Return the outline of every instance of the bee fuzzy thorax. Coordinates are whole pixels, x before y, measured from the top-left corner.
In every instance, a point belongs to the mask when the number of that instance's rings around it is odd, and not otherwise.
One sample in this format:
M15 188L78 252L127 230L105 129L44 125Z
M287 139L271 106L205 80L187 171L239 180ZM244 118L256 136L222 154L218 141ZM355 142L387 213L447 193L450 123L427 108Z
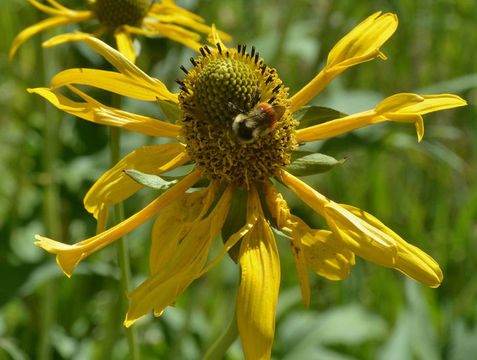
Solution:
M289 110L288 89L284 87L275 70L266 66L253 46L250 53L246 52L246 47L240 45L235 49L227 49L218 44L216 50L205 47L201 49L202 56L197 59L191 59L192 69L181 68L187 76L180 82L179 106L182 111L182 136L186 144L186 150L199 169L209 178L231 183L239 187L248 187L254 183L264 181L279 174L280 170L289 164L291 151L296 149L295 129L298 123L293 118Z
M240 143L250 143L258 140L261 136L265 136L274 130L278 121L284 113L286 109L284 106L278 105L271 105L267 103L261 103L249 112L240 114L235 117L232 123L232 131Z

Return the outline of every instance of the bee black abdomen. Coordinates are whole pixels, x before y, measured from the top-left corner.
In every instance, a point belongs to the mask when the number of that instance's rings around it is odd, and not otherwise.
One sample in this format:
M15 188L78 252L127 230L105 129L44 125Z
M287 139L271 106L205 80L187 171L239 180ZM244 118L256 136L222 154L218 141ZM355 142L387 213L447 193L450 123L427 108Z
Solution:
M239 139L243 142L249 142L253 140L254 140L254 132L255 128L250 126L245 122L241 122L237 124L237 126L236 133Z

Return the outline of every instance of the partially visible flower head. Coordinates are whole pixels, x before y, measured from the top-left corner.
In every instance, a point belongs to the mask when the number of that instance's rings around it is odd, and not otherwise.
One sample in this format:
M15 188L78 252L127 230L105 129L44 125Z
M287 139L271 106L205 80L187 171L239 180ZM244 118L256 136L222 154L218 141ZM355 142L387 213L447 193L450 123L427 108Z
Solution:
M385 121L414 123L420 141L424 131L422 114L465 105L465 101L453 94L423 95L407 93L393 95L380 102L374 109L299 128L295 115L335 77L349 67L378 57L385 59L379 48L395 31L397 23L396 15L375 13L346 35L331 51L325 68L297 93L290 97L275 69L268 67L253 47L249 53L244 45L234 49L226 48L213 26L210 41L213 46L200 48L201 56L191 60L192 68L181 67L186 76L178 82L182 91L178 94L171 93L159 80L149 77L121 54L95 38L77 34L75 39L86 43L106 58L119 72L84 69L70 69L57 74L51 81L51 88L30 89L64 111L90 121L175 140L167 144L142 147L125 157L94 184L84 199L85 208L94 215L104 230L109 206L125 200L146 184L157 183L164 193L142 210L119 224L97 235L73 245L68 245L37 235L35 244L56 255L57 262L68 277L79 262L96 251L106 246L159 213L153 227L150 260L151 277L128 295L133 299L124 324L129 326L152 310L157 317L196 279L213 267L234 245L239 244L238 262L241 276L237 298L237 321L245 359L269 359L274 335L276 307L280 282L280 261L272 227L288 234L305 305L309 306L310 292L307 268L333 281L348 277L356 255L380 265L395 269L429 287L438 287L443 279L442 271L432 257L407 242L373 216L353 206L335 203L298 178L316 168L312 160L304 161L298 149L302 143L333 137L358 128ZM92 86L141 100L178 105L180 116L175 124L111 108L100 103L75 87L76 84ZM312 229L302 219L292 214L286 201L275 187L274 182L281 182L328 222L328 229ZM227 237L221 255L207 264L209 249L217 236L238 213L240 226ZM194 171L170 184L157 176L191 162L195 164ZM73 101L56 90L64 85L84 100ZM129 169L152 177L151 181L134 180L124 172ZM185 192L196 185L201 178L209 185L193 192ZM235 201L239 193L247 194L243 206ZM303 171L296 171L298 162Z
M114 28L123 25L140 26L143 20L146 16L149 10L151 3L147 0L97 0L92 2L92 8L98 19L102 25Z
M52 16L40 22L25 29L17 35L12 44L9 55L11 61L19 47L28 39L38 33L48 29L70 24L80 23L88 20L97 19L100 25L92 35L99 38L107 30L113 30L118 50L134 63L136 56L133 46L131 35L164 36L192 48L197 51L202 46L199 42L201 37L197 32L208 34L211 28L204 24L204 19L197 15L175 5L173 0L154 1L144 0L89 0L92 10L84 11L78 11L67 8L55 0L47 0L48 5L43 4L37 0L27 0L35 7ZM70 41L74 41L75 34L62 34L42 43L46 47L53 46ZM226 33L220 33L227 39L231 39Z

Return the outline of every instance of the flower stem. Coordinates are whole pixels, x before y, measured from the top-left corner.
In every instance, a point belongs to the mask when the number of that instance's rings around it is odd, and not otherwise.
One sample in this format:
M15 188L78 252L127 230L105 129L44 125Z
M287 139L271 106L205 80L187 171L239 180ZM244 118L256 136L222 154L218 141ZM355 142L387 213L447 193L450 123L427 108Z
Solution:
M222 359L229 348L235 341L239 334L237 324L236 313L234 310L234 314L229 324L225 330L221 335L212 345L207 351L202 360L218 360Z
M61 232L59 202L59 193L56 172L58 149L59 142L58 131L60 120L57 112L52 110L51 106L44 103L43 134L44 143L42 158L43 171L45 178L45 185L43 189L43 218L46 234L51 237L61 241L62 236ZM40 330L38 338L37 357L40 360L48 360L52 358L51 337L50 333L56 317L56 303L57 282L55 278L45 284L39 289L40 325ZM42 83L47 83L55 63L55 56L53 52L48 52L44 51L38 46L37 50L38 68L40 73L38 75Z
M130 268L127 244L124 237L117 240L117 258L121 273L121 288L123 294L127 294L130 290ZM115 127L110 127L110 163L112 168L120 160L120 129ZM137 345L137 340L134 327L125 328L129 349L129 359L134 360L139 360L139 349ZM124 209L122 203L119 203L114 206L114 224L118 224L124 220ZM113 94L113 106L119 109L121 100L119 95ZM126 312L128 307L128 302L124 297L122 309Z

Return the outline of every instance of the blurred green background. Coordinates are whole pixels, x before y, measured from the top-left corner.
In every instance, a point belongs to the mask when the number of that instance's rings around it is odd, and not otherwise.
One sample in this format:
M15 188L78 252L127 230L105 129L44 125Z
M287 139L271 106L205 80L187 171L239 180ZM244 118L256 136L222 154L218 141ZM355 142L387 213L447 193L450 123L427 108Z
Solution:
M374 214L408 241L432 255L442 267L445 279L439 289L427 289L395 271L358 260L348 279L335 283L311 274L312 302L309 310L302 304L297 276L287 241L278 239L282 265L282 278L273 359L393 359L457 360L477 357L477 248L476 114L477 92L477 8L473 0L378 0L372 1L324 0L268 1L178 0L178 4L200 15L232 35L235 42L256 46L268 65L275 67L292 95L321 69L332 46L348 31L376 10L391 11L399 16L398 32L381 48L390 60L376 60L351 68L337 78L312 103L350 113L373 108L383 98L398 92L459 94L469 102L469 106L425 116L425 138L418 144L413 126L395 123L377 125L326 141L311 144L310 148L347 161L331 172L306 180L335 201L354 205ZM65 278L52 256L33 246L33 233L52 234L68 243L76 242L95 234L95 222L82 206L82 199L93 182L108 168L108 129L61 113L39 97L26 93L26 87L46 86L53 74L70 67L109 68L102 58L78 43L42 50L40 44L46 37L76 29L74 25L30 39L10 64L6 55L16 33L46 17L24 0L0 1L0 172L0 359L128 359L123 321L116 251L112 245L80 264L71 279ZM236 266L228 257L206 276L196 281L161 318L146 317L136 324L143 359L199 359L227 323L233 311L237 274ZM140 39L142 51L137 65L178 91L173 79L183 77L178 67L196 54L166 39ZM128 235L134 285L147 278L150 222ZM124 131L121 152L122 156L143 144L156 144L158 140ZM292 196L287 197L294 212L316 227L324 223ZM131 215L154 197L154 192L145 190L126 202L126 214ZM161 117L157 106L124 99L125 110ZM236 341L226 359L242 359L241 345ZM84 8L83 1L61 1L70 8ZM108 105L107 94L88 91ZM221 241L217 241L213 253L220 251Z

